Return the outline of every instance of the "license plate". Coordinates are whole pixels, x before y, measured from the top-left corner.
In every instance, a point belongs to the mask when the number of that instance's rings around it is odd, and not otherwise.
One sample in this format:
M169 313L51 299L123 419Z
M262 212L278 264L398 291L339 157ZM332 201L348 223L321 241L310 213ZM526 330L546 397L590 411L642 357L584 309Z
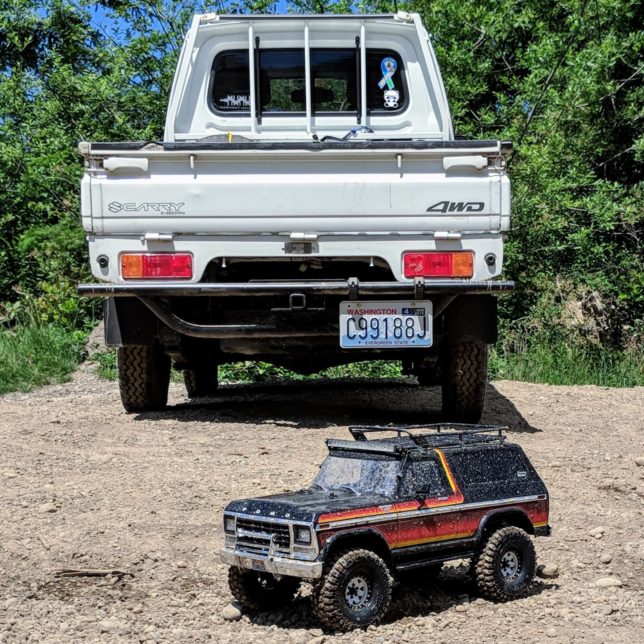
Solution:
M340 316L339 320L340 336L340 347L345 348L390 348L413 347L428 347L432 345L432 301L397 301L363 302L345 301L340 303Z
M251 562L251 566L252 570L263 572L265 571L265 567L264 562L260 561L256 561L254 560Z

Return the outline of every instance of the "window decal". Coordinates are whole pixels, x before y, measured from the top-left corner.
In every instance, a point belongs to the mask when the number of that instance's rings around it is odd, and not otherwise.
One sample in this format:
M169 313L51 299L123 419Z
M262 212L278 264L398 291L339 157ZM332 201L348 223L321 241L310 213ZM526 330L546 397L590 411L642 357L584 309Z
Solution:
M381 62L381 68L383 75L382 79L379 81L378 85L380 89L384 89L385 84L389 90L393 90L396 87L392 79L397 69L397 63L395 59L391 57L386 57Z
M392 90L385 90L384 95L384 107L387 109L394 109L398 108L400 95L398 91L394 89Z

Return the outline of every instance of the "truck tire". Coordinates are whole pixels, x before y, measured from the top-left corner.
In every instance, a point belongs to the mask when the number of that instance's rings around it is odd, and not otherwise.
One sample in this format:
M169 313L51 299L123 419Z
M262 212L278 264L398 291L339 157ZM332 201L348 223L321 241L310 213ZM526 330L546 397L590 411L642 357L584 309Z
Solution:
M123 406L128 413L152 411L156 411L164 409L167 403L171 364L170 358L165 354L157 344L153 346L124 346L118 348L117 359L120 393Z
M535 572L536 556L534 546L528 534L518 527L508 526L493 532L487 539L475 557L474 568L476 583L480 593L487 598L497 601L505 601L524 596L528 592L533 581Z
M300 585L300 578L284 576L277 580L272 574L245 570L233 566L229 568L228 577L229 589L235 600L249 610L259 610L279 607L293 599Z
M442 380L442 401L443 413L447 421L470 423L476 423L480 420L484 407L487 373L488 345L484 343L465 343L452 346L447 349L443 359Z
M385 562L371 550L358 549L340 553L329 561L324 577L316 587L313 603L313 610L320 622L331 630L349 631L359 627L366 627L379 621L384 617L389 607L393 580Z
M218 387L218 376L217 367L216 366L206 369L202 368L196 369L185 369L183 372L183 377L188 397L193 398L208 396L213 395L216 391Z

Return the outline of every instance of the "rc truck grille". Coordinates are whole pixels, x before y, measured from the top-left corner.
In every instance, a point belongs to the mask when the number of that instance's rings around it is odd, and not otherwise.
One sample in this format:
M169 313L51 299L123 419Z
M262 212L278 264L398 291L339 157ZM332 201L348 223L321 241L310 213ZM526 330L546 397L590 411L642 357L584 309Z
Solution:
M289 527L288 525L267 521L238 518L236 523L237 537L236 544L238 548L252 553L261 554L268 554L272 542L274 550L281 552L289 552L291 543Z

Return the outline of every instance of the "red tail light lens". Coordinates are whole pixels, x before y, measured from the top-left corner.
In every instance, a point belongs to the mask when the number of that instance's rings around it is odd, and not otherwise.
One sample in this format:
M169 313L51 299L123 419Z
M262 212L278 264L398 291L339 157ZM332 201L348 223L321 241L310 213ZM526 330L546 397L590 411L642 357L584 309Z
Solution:
M151 253L145 254L140 253L136 254L122 254L120 258L121 276L125 279L191 279L193 274L193 259L191 254L185 253Z
M416 252L403 254L403 268L404 276L408 278L419 277L473 277L473 253L468 251L457 251L455 252Z

